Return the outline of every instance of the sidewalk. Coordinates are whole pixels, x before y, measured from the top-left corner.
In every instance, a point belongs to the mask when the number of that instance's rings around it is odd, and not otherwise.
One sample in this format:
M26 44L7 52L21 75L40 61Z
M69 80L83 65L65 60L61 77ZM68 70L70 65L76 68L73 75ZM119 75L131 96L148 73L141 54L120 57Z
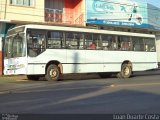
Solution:
M0 95L1 93L10 92L8 91L16 89L24 86L21 85L23 84L25 84L23 83L28 81L26 77L27 76L0 76Z

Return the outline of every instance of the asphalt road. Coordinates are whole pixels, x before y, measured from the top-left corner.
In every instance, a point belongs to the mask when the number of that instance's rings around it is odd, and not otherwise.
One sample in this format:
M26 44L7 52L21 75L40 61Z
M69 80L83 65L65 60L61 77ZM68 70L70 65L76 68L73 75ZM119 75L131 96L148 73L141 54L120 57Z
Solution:
M159 105L160 97L160 71L154 71L148 72L135 73L134 76L128 79L118 79L113 77L109 78L102 78L95 74L81 75L68 76L64 81L55 82L37 81L28 81L24 79L13 82L9 85L14 87L10 87L0 92L0 113L17 113L48 114L57 114L55 113L62 114L107 114L114 114L119 113L117 114L136 113L142 114L149 113L160 113L160 103Z

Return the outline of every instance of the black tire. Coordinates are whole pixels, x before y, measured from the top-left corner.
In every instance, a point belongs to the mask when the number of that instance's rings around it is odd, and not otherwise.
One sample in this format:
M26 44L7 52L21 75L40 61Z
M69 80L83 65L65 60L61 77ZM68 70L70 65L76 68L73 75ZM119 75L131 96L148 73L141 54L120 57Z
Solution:
M39 80L40 76L36 75L27 75L27 78L30 80Z
M59 80L60 74L60 73L59 69L57 65L52 64L48 66L47 69L46 73L45 78L47 81L55 81Z
M132 73L132 69L131 66L130 66L127 64L123 64L121 70L119 77L120 78L129 78L130 77Z

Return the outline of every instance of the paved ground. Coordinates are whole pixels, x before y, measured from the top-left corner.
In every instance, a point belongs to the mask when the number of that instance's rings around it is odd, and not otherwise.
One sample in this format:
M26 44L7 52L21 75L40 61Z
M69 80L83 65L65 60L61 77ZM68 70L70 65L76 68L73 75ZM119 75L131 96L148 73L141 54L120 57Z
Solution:
M39 86L45 84L43 83L48 84L48 82L44 80L43 79L39 81L30 80L29 81L25 75L20 75L18 76L0 76L0 93L8 92L12 90L19 89L26 87L31 87L35 85L37 86L37 85ZM64 75L62 79L60 81L64 80L66 81L70 80L68 81L73 80L80 80L95 79L101 78L102 77L98 74L88 73L86 74L70 74ZM53 80L52 83L54 82Z
M1 76L0 79L0 93L3 92L7 91L8 90L17 89L15 88L24 87L20 84L24 84L23 83L28 81L26 77L27 76Z
M159 102L160 98L160 74L154 71L154 75L152 72L151 74L145 73L132 77L128 79L106 78L101 79L96 76L89 79L90 73L85 79L84 75L79 76L83 79L78 80L72 78L78 76L69 76L73 79L69 79L64 81L55 82L37 81L28 81L23 79L19 82L19 78L11 77L9 81L6 83L9 90L5 89L7 93L4 92L0 94L0 111L3 113L28 113L41 114L39 113L51 114L55 113L60 114L94 114L125 113L156 113L158 114L160 110L160 106ZM7 78L4 79L7 80Z
M45 84L51 84L48 82L43 80L39 81L36 81L28 80L26 76L24 75L21 75L17 76L0 76L0 95L1 93L10 92L14 90L20 89L24 89L28 87L31 88L35 86L43 86ZM108 77L103 74L93 73L88 73L84 74L70 74L64 75L64 78L63 76L62 80L67 81L83 80L96 79L100 79L102 78L109 79L112 77ZM145 76L156 75L160 75L160 70L156 71L152 71L140 72L135 72L133 76ZM114 75L113 78L115 78ZM52 82L53 84L53 81Z

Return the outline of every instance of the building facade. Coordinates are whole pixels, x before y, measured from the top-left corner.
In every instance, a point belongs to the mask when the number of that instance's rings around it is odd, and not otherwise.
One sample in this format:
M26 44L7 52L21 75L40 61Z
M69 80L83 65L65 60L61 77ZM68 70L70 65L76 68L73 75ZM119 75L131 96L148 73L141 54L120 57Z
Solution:
M108 29L126 31L130 31L152 33L156 34L157 38L157 44L160 45L160 32L159 34L160 28L160 4L159 0L151 0L153 1L147 0L108 0L1 0L0 3L0 74L2 74L2 51L4 42L5 35L8 29L12 27L17 25L34 23L35 24L63 25L82 26L95 26L101 29Z

